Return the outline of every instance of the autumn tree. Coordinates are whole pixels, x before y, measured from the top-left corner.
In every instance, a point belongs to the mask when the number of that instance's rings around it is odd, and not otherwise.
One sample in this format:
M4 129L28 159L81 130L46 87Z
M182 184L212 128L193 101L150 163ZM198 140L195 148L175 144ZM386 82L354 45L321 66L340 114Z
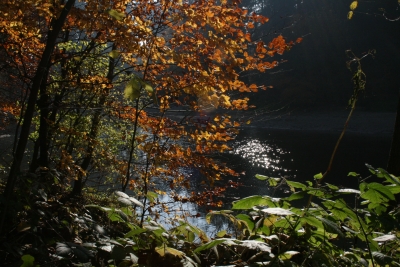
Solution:
M3 195L5 200L2 205L2 223L6 216L10 201L15 197L14 190L21 173L21 165L29 161L31 172L37 172L47 191L55 177L62 183L74 182L72 192L76 196L80 195L86 179L100 173L119 183L122 189L131 188L143 202L142 222L147 209L146 204L165 191L156 185L162 181L172 190L178 186L190 186L183 168L198 168L211 185L223 175L235 173L228 166L212 158L213 154L229 150L228 142L232 139L241 123L229 115L230 110L249 110L247 93L265 89L264 85L246 84L240 79L240 73L246 71L265 72L279 63L271 59L276 54L281 54L295 43L286 41L283 36L278 36L269 42L253 38L251 30L269 20L239 7L239 1L125 1L109 2L100 0L86 2L33 0L28 2L10 1L0 4L0 31L5 40L0 44L9 62L17 71L15 77L26 85L25 93L27 97L20 105L21 129ZM23 161L29 137L34 142L31 158ZM200 201L199 197L193 195L192 201ZM176 200L182 200L181 196L175 195Z

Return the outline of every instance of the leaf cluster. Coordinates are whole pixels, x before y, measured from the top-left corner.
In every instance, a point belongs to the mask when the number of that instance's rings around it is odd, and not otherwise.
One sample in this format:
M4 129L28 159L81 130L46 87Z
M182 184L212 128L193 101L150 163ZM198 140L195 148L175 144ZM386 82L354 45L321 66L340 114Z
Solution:
M313 182L309 181L304 183L285 179L278 185L279 178L256 175L258 179L266 181L268 187L287 186L291 192L289 196L281 198L275 198L268 196L252 196L233 202L232 210L210 212L207 216L208 220L214 216L223 216L231 222L235 229L233 233L237 238L221 238L221 233L217 234L216 239L197 248L195 253L211 250L215 252L215 256L207 255L220 264L227 261L234 266L240 266L237 262L243 262L251 266L399 266L399 247L400 243L399 220L399 208L395 203L395 195L400 192L400 182L399 178L388 173L382 169L375 169L367 165L373 177L378 177L380 181L367 182L367 178L362 180L357 173L351 172L349 176L360 180L359 189L343 188L327 183L320 187L316 187L320 175L316 175ZM245 241L254 242L253 253L247 254L240 249L240 244ZM314 200L309 207L301 208L296 206L304 197L312 195ZM350 196L354 197L354 202L348 202ZM222 260L221 251L226 254Z

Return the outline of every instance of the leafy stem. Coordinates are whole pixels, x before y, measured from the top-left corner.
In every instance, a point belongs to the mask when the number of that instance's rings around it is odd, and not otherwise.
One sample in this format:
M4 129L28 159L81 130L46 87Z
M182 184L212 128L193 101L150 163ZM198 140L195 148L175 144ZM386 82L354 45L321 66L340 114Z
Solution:
M346 131L351 118L356 107L356 104L358 99L359 93L365 90L366 80L366 75L362 69L361 60L370 55L374 58L375 50L371 50L360 58L355 55L350 49L345 52L350 59L346 63L348 69L354 73L352 77L354 88L353 94L349 101L349 105L351 108L348 116L345 123L342 131L336 143L331 156L328 166L326 170L320 179L316 179L316 188L319 188L323 179L325 178L332 169L333 161L336 155L339 146ZM313 195L310 195L304 213L308 210L311 204L312 198L313 200ZM356 62L356 70L353 71L352 64Z

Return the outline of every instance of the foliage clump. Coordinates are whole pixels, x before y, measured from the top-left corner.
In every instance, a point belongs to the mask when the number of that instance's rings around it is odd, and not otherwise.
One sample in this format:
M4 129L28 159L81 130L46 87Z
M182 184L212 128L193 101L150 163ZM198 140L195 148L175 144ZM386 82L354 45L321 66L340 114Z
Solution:
M274 198L270 196L252 196L233 202L232 210L211 212L207 217L216 216L224 216L231 222L234 229L230 238L218 238L195 249L193 252L197 253L214 249L215 253L207 254L218 264L228 263L234 266L400 266L400 227L400 207L397 205L395 195L400 193L400 179L382 169L375 169L367 164L367 166L372 175L363 179L356 173L350 172L348 177L359 180L359 189L341 188L333 184L320 184L321 175L316 175L314 182L310 181L303 183L285 179L278 184L277 181L282 179L258 175L256 177L267 182L267 186L287 186L291 192L287 197L279 198ZM302 207L306 202L301 200L308 196L313 196L315 201L311 202ZM247 253L251 247L253 253ZM247 248L244 252L242 246Z

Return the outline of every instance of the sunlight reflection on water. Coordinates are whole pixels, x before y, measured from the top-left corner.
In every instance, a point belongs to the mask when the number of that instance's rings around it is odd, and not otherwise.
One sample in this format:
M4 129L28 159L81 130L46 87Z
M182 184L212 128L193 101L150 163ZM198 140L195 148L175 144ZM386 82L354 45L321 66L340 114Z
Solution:
M237 155L246 160L253 166L271 170L275 172L288 172L289 170L283 167L282 162L290 158L290 162L294 160L289 157L290 151L286 151L270 142L265 141L261 141L258 139L245 138L244 140L237 141L233 146L231 153Z

